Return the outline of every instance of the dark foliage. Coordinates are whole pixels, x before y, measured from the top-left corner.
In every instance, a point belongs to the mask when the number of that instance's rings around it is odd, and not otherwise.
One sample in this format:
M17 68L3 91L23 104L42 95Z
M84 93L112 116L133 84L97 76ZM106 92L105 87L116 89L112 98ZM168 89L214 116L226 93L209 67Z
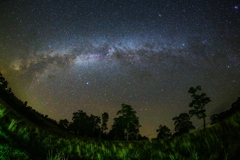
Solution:
M211 125L217 123L219 120L219 114L214 114L210 116L211 124L210 122Z
M100 121L101 123L100 117L92 115L88 116L86 113L81 110L77 111L79 112L74 112L73 114L72 121L74 122L70 123L69 127L69 130L77 134L78 135L83 136L94 137L98 137L100 130Z
M106 135L105 131L108 129L107 124L109 117L108 113L104 112L102 115L102 117L101 130L99 134L99 138L100 140L103 135L106 139Z
M53 126L57 128L58 127L58 123L54 120L50 118L46 115L44 115L38 112L31 107L27 105L27 101L24 102L17 98L10 88L8 88L8 83L2 75L0 72L0 95L1 99L7 103L11 108L15 110L20 114L25 117L29 120L36 124L36 125L49 128L52 128ZM47 122L45 124L43 120L43 119ZM51 126L47 123L48 122L50 122Z
M190 120L190 117L188 113L181 113L178 117L174 117L173 120L175 121L174 123L175 127L175 131L176 131L174 135L180 135L186 133L187 133L191 130L194 130L195 128Z
M70 124L70 122L66 119L61 120L63 119L59 120L59 126L60 126L65 129L68 129Z
M210 116L211 122L211 124L216 124L214 123L220 122L231 116L237 112L239 112L240 110L240 97L238 97L238 99L232 104L230 109L222 112L218 114L214 114Z
M193 109L189 111L190 116L196 115L198 119L203 119L204 123L203 126L205 130L206 123L205 118L206 118L206 114L205 105L209 103L210 102L211 102L210 98L205 95L207 94L203 93L200 93L201 89L201 86L197 86L196 88L191 87L188 92L189 93L191 93L192 101L189 105L189 107L193 108Z
M171 137L172 135L171 131L170 130L167 126L163 125L165 126L161 125L160 124L159 129L155 130L158 132L157 138L160 139L167 139Z
M139 119L136 115L136 113L131 106L126 104L122 104L121 107L121 111L120 109L117 113L117 115L121 115L119 117L115 118L114 119L114 123L112 126L112 128L109 133L110 137L114 138L115 139L124 139L128 141L130 139L138 139L139 135L139 129L141 126L139 123Z

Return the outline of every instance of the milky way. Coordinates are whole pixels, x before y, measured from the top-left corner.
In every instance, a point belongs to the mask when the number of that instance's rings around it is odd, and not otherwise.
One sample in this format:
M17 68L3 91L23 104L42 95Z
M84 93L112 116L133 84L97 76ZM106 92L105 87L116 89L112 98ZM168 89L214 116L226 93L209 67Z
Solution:
M166 125L174 130L172 118L183 112L188 112L188 105L191 100L190 96L187 92L190 87L200 85L212 101L207 107L207 116L229 108L239 95L240 79L240 16L238 12L238 3L225 1L211 2L202 2L150 1L88 1L69 1L25 2L15 1L1 2L0 13L0 70L7 79L15 94L24 101L28 101L34 109L57 120L67 118L71 121L72 113L78 110L83 110L89 114L100 115L104 112L108 112L112 120L115 116L122 103L130 104L137 112L140 118L141 134L151 137L156 137L156 130L160 124ZM201 128L201 122L193 119L196 126ZM108 122L110 128L112 121Z

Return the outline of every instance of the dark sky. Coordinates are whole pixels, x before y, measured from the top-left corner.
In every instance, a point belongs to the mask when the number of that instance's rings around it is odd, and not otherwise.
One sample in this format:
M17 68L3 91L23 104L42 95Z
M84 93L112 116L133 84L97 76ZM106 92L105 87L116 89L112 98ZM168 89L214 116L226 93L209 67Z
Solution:
M240 94L240 0L230 1L226 0L212 1L182 0L67 0L36 0L32 1L18 0L2 0L0 4L0 71L8 81L15 94L21 99L28 102L36 110L57 120L67 118L71 121L72 113L79 110L99 116L104 112L108 112L110 116L109 128L122 103L130 104L136 111L140 119L142 136L156 137L156 130L160 124L167 125L173 131L174 127L172 118L183 112L188 112L191 99L188 90L191 86L201 85L204 92L213 100L206 106L208 119L210 115L228 109ZM202 121L194 121L195 127L201 127Z

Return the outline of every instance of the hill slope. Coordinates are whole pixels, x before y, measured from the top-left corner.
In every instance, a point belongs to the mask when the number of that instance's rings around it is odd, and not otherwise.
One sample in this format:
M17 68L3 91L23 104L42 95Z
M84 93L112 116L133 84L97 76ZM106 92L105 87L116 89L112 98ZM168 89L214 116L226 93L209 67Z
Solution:
M168 139L147 141L149 140L128 141L105 141L97 139L93 139L84 137L79 137L59 128L57 122L47 117L27 106L27 102L23 102L16 97L7 86L7 83L4 78L0 78L0 159L17 159L21 160L28 159L40 160L47 159L71 159L86 159L109 160L113 159L118 160L126 160L130 159L137 160L154 159L169 160L207 160L238 160L240 156L238 154L240 150L240 98L235 102L230 110L221 114L219 121L216 124L209 126L204 130L199 130L186 134Z
M58 130L58 134L56 134L56 129L54 132L41 126L36 125L11 108L4 102L0 99L0 159L49 159L54 158L59 159L68 157L68 159L174 159L178 160L181 159L200 159L233 160L239 158L237 154L240 147L240 113L238 112L222 122L209 127L205 130L197 131L167 140L155 141L134 141L130 142L116 141L107 141L93 140L85 138L78 138L70 134Z

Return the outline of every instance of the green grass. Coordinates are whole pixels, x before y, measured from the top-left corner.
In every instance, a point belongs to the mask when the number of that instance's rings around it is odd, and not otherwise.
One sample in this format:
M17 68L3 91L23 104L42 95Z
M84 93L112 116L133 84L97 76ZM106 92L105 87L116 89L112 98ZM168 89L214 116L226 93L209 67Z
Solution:
M45 159L49 160L82 159L110 160L111 159L118 160L143 159L156 160L154 159L169 160L231 160L239 150L240 146L240 113L234 115L222 122L213 126L209 127L205 130L197 131L177 137L167 140L137 141L132 141L128 142L124 141L105 141L76 137L76 136L59 131L59 134L32 124L4 105L0 103L0 159Z
M12 160L10 159L19 160L28 160L29 158L29 156L25 153L17 149L13 148L10 146L6 144L1 144L0 147L0 159L3 160Z
M0 113L0 118L2 118L5 114L5 109L3 108L1 108ZM1 103L0 105L2 105Z
M66 160L69 158L65 158L64 154L61 152L55 153L55 155L51 149L48 153L46 160Z

